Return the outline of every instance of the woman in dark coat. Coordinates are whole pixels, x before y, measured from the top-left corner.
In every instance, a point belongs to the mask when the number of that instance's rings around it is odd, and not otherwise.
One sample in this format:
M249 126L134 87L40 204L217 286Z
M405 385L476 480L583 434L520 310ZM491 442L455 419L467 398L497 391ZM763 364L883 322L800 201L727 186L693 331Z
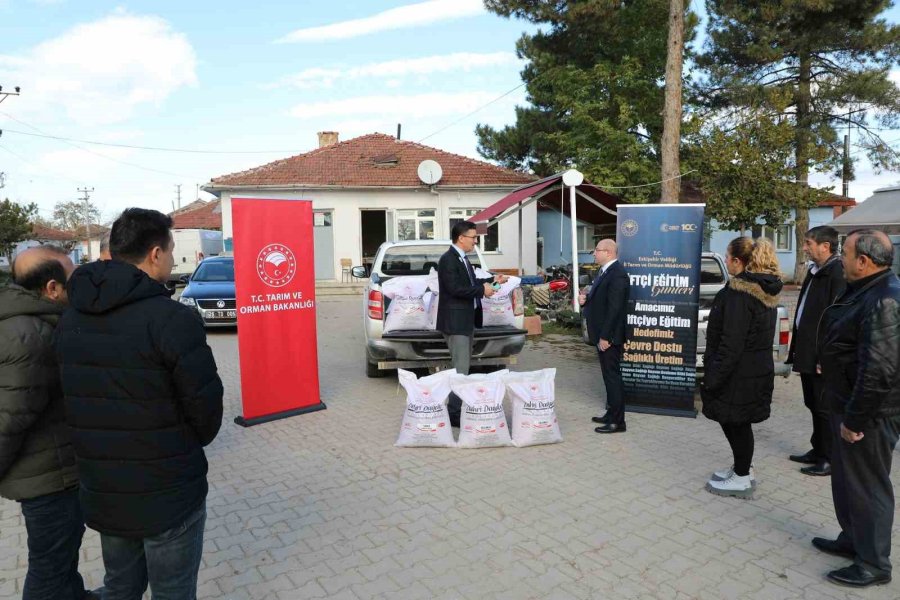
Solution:
M770 242L764 239L754 241L746 236L731 240L726 253L726 265L731 277L727 285L715 297L708 320L706 351L704 356L705 374L701 389L704 416L720 423L732 449L734 459L732 467L714 473L707 485L708 491L720 495L750 498L755 488L755 478L751 467L754 442L751 424L768 420L774 385L773 343L777 316L776 309L783 284L777 258Z

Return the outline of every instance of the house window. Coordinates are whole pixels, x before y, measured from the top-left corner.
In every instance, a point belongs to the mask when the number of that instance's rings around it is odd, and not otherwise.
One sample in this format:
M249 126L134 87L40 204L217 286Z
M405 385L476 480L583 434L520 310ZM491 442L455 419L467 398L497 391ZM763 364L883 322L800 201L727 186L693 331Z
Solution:
M479 245L482 251L487 252L495 252L499 251L499 225L496 223L488 227L487 234L479 237ZM450 209L449 216L449 231L456 223L470 218L483 209Z
M426 210L399 210L396 212L397 218L397 239L401 241L410 240L430 240L434 238L435 210L431 209Z
M594 228L591 226L577 226L577 246L579 251L592 251L596 245L594 238Z
M771 241L774 247L778 251L790 251L792 248L792 230L790 225L782 225L774 228L767 226L758 225L753 227L752 234L754 238L758 238L763 237Z

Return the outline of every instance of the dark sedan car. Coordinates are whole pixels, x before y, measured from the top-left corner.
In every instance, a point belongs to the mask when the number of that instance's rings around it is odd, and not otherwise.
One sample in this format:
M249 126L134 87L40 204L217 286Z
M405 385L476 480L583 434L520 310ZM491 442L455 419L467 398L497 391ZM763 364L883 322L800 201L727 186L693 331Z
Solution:
M190 277L187 284L179 300L183 304L196 308L207 327L236 326L236 302L234 270L234 257L212 257L202 261L198 267Z

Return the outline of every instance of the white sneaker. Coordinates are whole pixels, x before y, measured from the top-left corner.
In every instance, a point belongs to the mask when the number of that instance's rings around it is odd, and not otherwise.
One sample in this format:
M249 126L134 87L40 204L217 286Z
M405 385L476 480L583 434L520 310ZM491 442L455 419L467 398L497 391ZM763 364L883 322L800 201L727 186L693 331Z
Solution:
M752 498L754 487L750 476L740 476L733 474L729 478L719 481L710 480L707 484L706 489L711 493L723 496L732 496L747 499Z
M734 473L734 466L732 465L731 467L717 471L713 473L710 479L712 481L722 481L730 478ZM754 486L756 482L755 472L752 465L749 470L749 476Z

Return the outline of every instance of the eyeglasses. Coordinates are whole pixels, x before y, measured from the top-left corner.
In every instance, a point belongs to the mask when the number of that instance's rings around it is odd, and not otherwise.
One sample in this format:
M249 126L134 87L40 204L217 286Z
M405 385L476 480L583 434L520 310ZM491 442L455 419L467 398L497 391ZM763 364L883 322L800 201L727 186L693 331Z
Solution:
M594 251L595 253L600 252L608 252L608 250L607 249L603 249L595 248Z
M471 236L467 235L461 235L458 237L464 237L470 239L475 239L479 236L475 235Z

